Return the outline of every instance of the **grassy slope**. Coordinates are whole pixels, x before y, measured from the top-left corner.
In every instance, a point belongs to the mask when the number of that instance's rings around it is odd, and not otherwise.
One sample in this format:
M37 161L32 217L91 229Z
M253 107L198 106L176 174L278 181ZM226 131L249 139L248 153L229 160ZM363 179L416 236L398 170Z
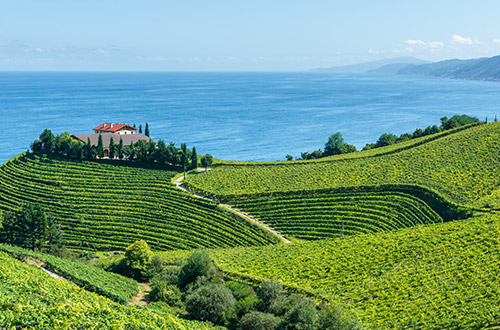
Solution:
M18 247L0 244L0 250L20 260L30 257L43 262L46 268L67 279L68 279L89 291L95 292L101 295L126 305L138 292L138 285L136 281L132 279L94 267L89 266L69 260L63 259L47 254L35 252Z
M16 209L23 203L30 201L44 204L61 221L68 245L75 249L109 249L124 248L137 239L143 239L153 246L164 249L261 245L273 243L277 240L266 232L225 210L212 203L195 198L175 188L170 182L174 172L108 165L90 162L80 162L64 161L30 155L23 155L0 166L0 210Z
M500 215L493 215L440 224L420 226L388 233L383 233L289 245L219 250L211 252L218 264L229 276L252 282L268 279L278 279L288 286L333 300L344 302L355 310L363 322L377 329L406 329L481 328L487 325L500 325Z
M187 178L188 185L203 193L220 197L237 194L242 194L329 188L375 184L419 184L437 191L453 202L479 207L488 206L500 208L500 194L498 190L500 183L500 121L470 128L409 149L376 157L365 157L346 160L333 158L329 161L290 164L231 166L221 166L209 172Z
M36 324L36 326L22 328L27 329L148 329L152 330L161 329L217 329L209 324L182 320L174 316L163 318L143 308L138 308L121 305L98 295L81 289L71 282L54 279L40 269L35 266L24 264L0 251L0 315L0 327L10 329L16 326Z

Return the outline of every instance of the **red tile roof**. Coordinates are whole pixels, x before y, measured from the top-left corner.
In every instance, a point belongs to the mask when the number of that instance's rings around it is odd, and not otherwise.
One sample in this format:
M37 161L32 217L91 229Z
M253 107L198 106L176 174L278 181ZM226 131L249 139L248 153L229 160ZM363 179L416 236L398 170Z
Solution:
M99 131L116 132L124 128L126 128L129 130L136 130L138 129L127 124L123 124L117 123L113 124L109 123L104 123L98 126L93 129L95 131Z

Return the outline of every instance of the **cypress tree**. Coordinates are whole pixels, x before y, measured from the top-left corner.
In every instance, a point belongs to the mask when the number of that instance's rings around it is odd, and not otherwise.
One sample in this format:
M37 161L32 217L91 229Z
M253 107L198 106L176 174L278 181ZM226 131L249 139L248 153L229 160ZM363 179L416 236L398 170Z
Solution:
M182 143L181 146L181 161L183 168L184 174L184 178L186 175L186 170L188 165L189 159L189 155L187 147L185 143Z
M124 151L123 140L121 136L120 139L118 147L118 155L119 159L122 159L124 155Z
M142 125L139 125L139 133L142 133Z
M104 150L103 143L103 139L101 134L99 134L98 138L97 151L99 158L105 157L104 156Z
M149 137L150 136L149 127L148 123L146 123L145 130L145 135Z
M110 137L109 152L109 158L112 159L115 157L115 146L114 141L112 136Z
M191 157L191 165L193 169L196 169L198 166L198 159L196 149L193 145Z

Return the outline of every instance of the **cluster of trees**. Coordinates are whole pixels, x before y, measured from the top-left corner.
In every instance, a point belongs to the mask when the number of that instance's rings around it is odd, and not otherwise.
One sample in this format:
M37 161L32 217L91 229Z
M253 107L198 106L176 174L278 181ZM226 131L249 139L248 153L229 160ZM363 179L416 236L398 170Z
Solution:
M282 285L276 281L264 281L257 289L245 284L231 281L225 282L222 274L218 271L209 255L206 251L197 251L192 253L185 262L176 265L168 264L162 256L153 256L146 242L142 241L137 241L126 250L125 257L118 262L115 268L142 281L150 281L152 290L149 295L150 300L187 312L191 318L225 326L230 329L251 330L326 329L362 329L356 319L337 306L316 306L307 298L300 296L286 293Z
M109 148L109 158L127 159L133 161L147 163L154 163L179 167L185 170L198 167L199 159L195 146L190 151L185 144L181 144L181 148L177 148L172 142L168 145L161 139L157 143L150 139L149 141L141 140L124 147L122 136L117 142L111 136ZM40 136L40 138L34 141L30 146L33 151L75 160L92 160L104 157L104 149L102 135L99 135L97 146L92 144L89 138L86 144L72 138L68 132L55 136L50 130L45 129ZM213 158L211 155L206 155L201 158L202 166L207 167L212 164ZM149 127L146 123L146 135L149 135Z
M426 127L425 129L418 128L412 133L404 133L399 136L389 133L382 134L375 143L369 143L361 150L367 150L403 142L420 137L437 133L458 127L466 125L480 122L478 118L465 115L454 115L452 118L442 117L440 126L435 125ZM301 153L301 159L316 159L328 156L347 153L356 152L355 146L346 144L340 132L337 132L329 137L324 150L319 149L312 152L305 152ZM286 155L286 159L290 161L294 159L292 155ZM495 117L494 121L497 121L496 115ZM487 123L487 117L485 121Z
M334 155L349 153L357 151L355 146L347 144L339 131L330 136L325 146L324 152L320 149L316 150L312 152L305 152L301 153L301 159L305 160L310 159L316 159L329 156ZM289 155L286 155L286 159L289 161L293 160L293 156Z
M0 227L0 241L9 244L14 245L33 250L41 251L54 252L61 251L63 240L63 236L61 228L57 221L39 205L30 203L25 205L18 211L14 211L8 212L3 215L3 220Z
M435 125L429 126L424 129L418 128L412 133L405 133L400 135L399 137L393 134L387 133L382 134L379 138L376 143L367 144L362 150L367 150L371 149L404 142L413 139L437 133L455 128L466 125L480 122L478 118L465 115L455 115L450 118L444 117L440 118L441 124L440 126Z

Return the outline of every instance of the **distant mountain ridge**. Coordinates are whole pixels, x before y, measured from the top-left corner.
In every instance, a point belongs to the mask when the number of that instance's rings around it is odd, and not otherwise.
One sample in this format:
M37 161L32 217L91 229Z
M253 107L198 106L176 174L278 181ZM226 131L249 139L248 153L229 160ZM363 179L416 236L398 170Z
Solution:
M416 65L409 65L398 70L396 74L407 75L414 75L440 77L458 79L479 80L500 81L500 56L493 56L495 57L464 60L455 59L426 64Z
M424 64L429 62L417 58L411 57L398 57L396 58L391 58L368 62L350 65L333 67L313 69L312 71L316 72L347 73L365 73L374 70L378 69L385 66L398 64L398 69L402 67L407 66L412 64L415 65ZM390 73L397 73L395 71Z
M314 69L313 72L336 73L368 73L389 74L410 75L427 76L457 79L475 80L500 81L500 55L494 57L463 60L455 59L445 60L438 62L429 62L412 57L402 57L386 59L344 66Z

